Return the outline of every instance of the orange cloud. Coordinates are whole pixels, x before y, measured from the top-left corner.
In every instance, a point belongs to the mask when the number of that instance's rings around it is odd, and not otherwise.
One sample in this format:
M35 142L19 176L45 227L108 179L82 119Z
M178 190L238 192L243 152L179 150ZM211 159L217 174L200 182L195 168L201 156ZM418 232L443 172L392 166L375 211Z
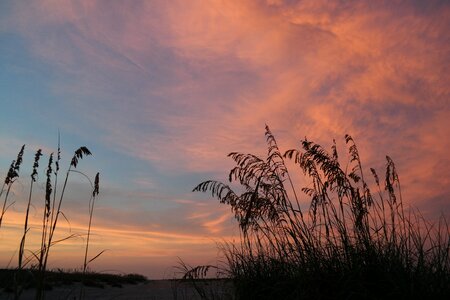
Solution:
M397 149L388 149L394 139L398 145L406 142L399 132L409 132L404 138L417 140L423 126L438 126L432 112L436 109L448 112L449 78L445 68L448 63L447 42L440 37L446 35L450 13L448 6L430 8L421 12L413 4L395 3L394 8L364 3L328 6L316 1L306 1L296 4L277 2L222 2L180 1L176 3L158 2L133 5L115 4L105 12L102 2L68 3L45 3L34 10L17 9L34 15L20 20L23 30L30 32L30 22L38 22L41 28L52 25L71 27L67 35L83 62L94 62L103 70L130 72L146 76L144 71L167 64L163 69L176 80L156 88L144 89L139 97L162 95L166 102L159 107L165 112L157 117L153 112L154 102L145 100L139 103L139 108L127 108L130 114L137 114L138 122L145 122L146 116L165 130L147 139L144 132L133 132L133 124L113 111L103 116L102 121L113 118L117 121L108 121L104 140L140 158L158 162L168 168L181 167L185 170L205 171L225 168L230 165L223 162L225 154L233 150L252 151L264 145L259 141L264 123L271 125L275 133L282 132L279 140L288 139L292 146L304 134L322 143L350 132L362 145L371 164L387 153L396 156ZM32 44L38 48L38 54L53 62L64 61L70 65L76 63L73 57L58 57L75 50L65 51L64 45L53 43L54 38L34 38ZM160 53L165 48L179 65L173 65ZM428 149L431 144L418 144L415 149ZM448 127L448 122L440 120L439 126ZM240 85L235 78L241 79L249 85ZM409 177L412 170L407 169L403 177ZM436 148L445 149L443 145L433 144ZM417 150L416 157L424 150ZM383 144L377 144L382 136Z

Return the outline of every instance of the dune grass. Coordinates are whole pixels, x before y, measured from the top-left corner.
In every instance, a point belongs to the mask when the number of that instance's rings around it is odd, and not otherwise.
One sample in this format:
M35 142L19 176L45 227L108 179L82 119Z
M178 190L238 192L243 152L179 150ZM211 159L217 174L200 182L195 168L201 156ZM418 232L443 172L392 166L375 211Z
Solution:
M48 290L61 285L71 285L75 283L81 283L86 286L102 288L109 286L116 287L120 287L124 284L135 284L147 281L147 277L137 274L111 274L95 272L87 270L56 269L54 270L47 270L46 277L46 283L44 288ZM14 292L14 277L17 270L15 269L0 269L0 288L10 292ZM39 283L38 280L39 274L37 269L25 269L25 275L24 288L37 288Z
M60 144L58 140L58 150L55 161L52 152L48 158L48 163L46 171L45 196L39 203L34 204L33 185L36 181L38 175L39 161L42 154L42 149L37 150L33 165L24 221L24 228L18 251L18 261L17 266L14 270L7 269L2 271L12 276L15 299L19 299L22 291L29 283L31 274L33 284L36 288L36 299L43 299L45 295L46 280L50 274L47 270L50 251L54 245L80 235L81 234L71 234L55 241L55 235L58 225L58 219L62 217L69 222L62 208L70 174L77 173L85 177L91 185L92 191L89 203L89 220L84 255L84 261L81 273L88 277L88 264L98 258L104 250L89 259L89 245L95 200L99 193L99 172L95 177L94 184L84 172L76 170L79 161L85 156L92 155L87 147L82 146L75 151L65 175L62 186L58 187L58 176L60 169L61 152ZM12 161L0 192L0 199L4 198L0 218L0 230L6 212L15 203L10 201L9 196L13 185L19 178L19 172L23 159L25 144L20 149L16 160ZM31 206L42 209L42 226L40 230L41 244L39 249L26 249L26 243L27 237L30 233L29 220L29 212Z
M293 149L282 154L270 129L266 126L266 136L268 148L267 157L263 158L250 154L234 153L228 154L237 164L229 173L229 182L237 182L243 192L238 194L227 184L213 180L202 182L193 191L210 192L223 203L230 206L239 224L241 235L240 244L223 243L221 248L227 262L227 271L234 284L237 299L450 299L450 248L449 227L445 216L433 223L424 219L418 210L404 207L398 174L391 158L386 155L386 168L382 181L375 170L371 169L371 182L364 172L357 147L351 136L346 135L345 140L349 151L345 158L339 157L335 142L329 152L319 145L306 139L301 141L301 150ZM299 190L292 180L285 161L291 160L297 171L301 171L310 183ZM303 207L305 196L310 201L309 210Z

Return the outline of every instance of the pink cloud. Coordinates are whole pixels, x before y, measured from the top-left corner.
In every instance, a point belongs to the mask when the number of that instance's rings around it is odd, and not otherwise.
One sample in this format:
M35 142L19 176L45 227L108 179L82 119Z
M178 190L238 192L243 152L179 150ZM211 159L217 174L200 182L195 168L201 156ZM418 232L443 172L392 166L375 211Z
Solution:
M32 13L33 18L21 18L21 29L31 34L30 22L38 22L37 28L48 26L67 26L77 29L68 31L67 38L82 61L95 63L104 72L121 71L144 75L143 71L169 63L164 69L175 77L175 81L142 91L138 96L150 99L134 100L125 106L113 99L109 110L101 112L100 125L107 134L103 140L137 157L155 162L164 168L180 168L193 171L217 170L229 166L223 159L224 155L233 150L253 151L262 147L262 128L266 122L293 146L304 134L322 143L351 132L365 150L370 164L374 159L381 160L385 152L396 156L396 149L387 149L394 139L397 145L409 142L398 136L403 132L409 132L408 138L417 138L423 126L438 126L431 114L435 108L448 112L449 79L445 67L448 63L448 43L439 37L445 36L450 10L446 7L418 15L413 5L397 4L402 11L390 10L382 5L374 6L359 4L343 8L337 5L326 8L318 2L304 2L294 5L286 5L279 2L265 4L258 2L210 2L208 6L196 1L181 1L176 4L163 2L147 3L131 7L117 4L105 11L102 2L88 2L80 5L47 3L34 10L17 10ZM37 54L53 62L66 61L73 67L76 62L70 57L58 57L71 52L51 38L35 37L31 45L38 47ZM147 139L145 131L135 131L133 124L148 122L164 128ZM168 50L182 66L173 65L160 56L162 48ZM423 124L413 121L425 109L431 112L424 115ZM240 87L233 74L248 81L249 85ZM91 79L101 87L101 80L95 73ZM416 149L427 149L431 144L419 144ZM156 102L149 100L156 95L164 97ZM449 123L440 118L439 127ZM390 128L398 128L398 133L389 133ZM216 94L214 90L229 93L225 95ZM445 149L443 145L433 144L436 148ZM130 74L126 78L131 81L135 75ZM375 145L383 137L383 145ZM410 177L408 168L404 177ZM127 115L138 117L130 120Z

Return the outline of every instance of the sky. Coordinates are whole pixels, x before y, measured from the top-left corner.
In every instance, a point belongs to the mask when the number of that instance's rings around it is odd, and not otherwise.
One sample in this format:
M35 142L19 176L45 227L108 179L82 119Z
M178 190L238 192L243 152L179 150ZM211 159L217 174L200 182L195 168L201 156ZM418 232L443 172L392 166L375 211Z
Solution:
M208 179L226 181L233 162L226 155L233 151L265 155L267 150L264 135L265 124L269 125L282 150L299 148L301 139L306 137L329 148L334 138L341 153L346 153L344 135L348 133L355 139L365 168L374 167L382 174L387 154L394 160L400 177L404 201L431 217L450 214L450 6L447 1L292 1L288 0L246 1L155 0L151 1L5 1L0 2L0 172L2 179L23 143L27 146L20 180L15 183L11 199L14 203L7 212L0 233L0 266L14 265L24 214L34 153L40 147L44 153L33 200L31 236L38 236L45 181L45 166L49 154L56 151L59 131L61 137L62 169L66 171L74 150L81 146L87 146L94 155L82 160L76 168L92 178L100 171L100 192L94 212L91 257L103 249L108 250L90 266L97 271L136 272L155 278L172 278L180 258L190 265L221 262L217 242L239 238L237 225L229 208L207 194L190 192L199 183ZM69 179L69 186L63 209L69 221L60 221L59 235L86 232L90 186L83 176L73 173ZM49 258L51 267L80 268L83 262L83 238L75 238L54 247ZM38 248L38 241L30 237L27 247L31 252ZM301 187L307 179L299 179L297 186ZM306 195L301 202L308 207Z

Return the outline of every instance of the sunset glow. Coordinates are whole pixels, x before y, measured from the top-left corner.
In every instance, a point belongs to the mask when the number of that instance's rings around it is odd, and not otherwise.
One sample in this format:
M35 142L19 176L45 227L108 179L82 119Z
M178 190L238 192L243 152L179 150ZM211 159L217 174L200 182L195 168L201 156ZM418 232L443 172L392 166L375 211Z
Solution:
M23 168L11 194L12 205L6 213L0 232L0 267L6 267L16 252L20 241L34 155L40 147L43 151L33 203L30 237L26 247L31 251L38 249L45 188L45 167L50 153L56 151L59 131L61 135L62 173L66 171L74 150L80 146L87 146L94 155L81 160L77 169L92 178L100 171L100 191L93 217L92 255L106 249L105 253L91 265L92 269L142 273L152 278L172 278L179 257L190 264L217 263L221 258L216 243L239 238L238 226L229 208L207 194L190 192L199 183L208 179L226 180L234 162L226 155L233 151L266 155L264 125L269 125L283 151L299 147L300 139L306 137L329 148L334 138L343 158L346 151L344 134L352 135L358 146L366 173L371 166L382 173L386 154L395 160L402 186L403 199L432 218L450 213L450 35L450 5L444 1L237 1L63 1L44 0L40 1L0 1L0 177L3 181L9 166L22 145L26 144ZM81 174L71 175L63 210L68 220L61 221L58 235L86 234L90 184ZM83 261L84 238L77 237L56 246L49 259L52 267L81 268ZM308 182L300 175L296 180L300 188ZM303 196L305 208L309 205L308 198Z

